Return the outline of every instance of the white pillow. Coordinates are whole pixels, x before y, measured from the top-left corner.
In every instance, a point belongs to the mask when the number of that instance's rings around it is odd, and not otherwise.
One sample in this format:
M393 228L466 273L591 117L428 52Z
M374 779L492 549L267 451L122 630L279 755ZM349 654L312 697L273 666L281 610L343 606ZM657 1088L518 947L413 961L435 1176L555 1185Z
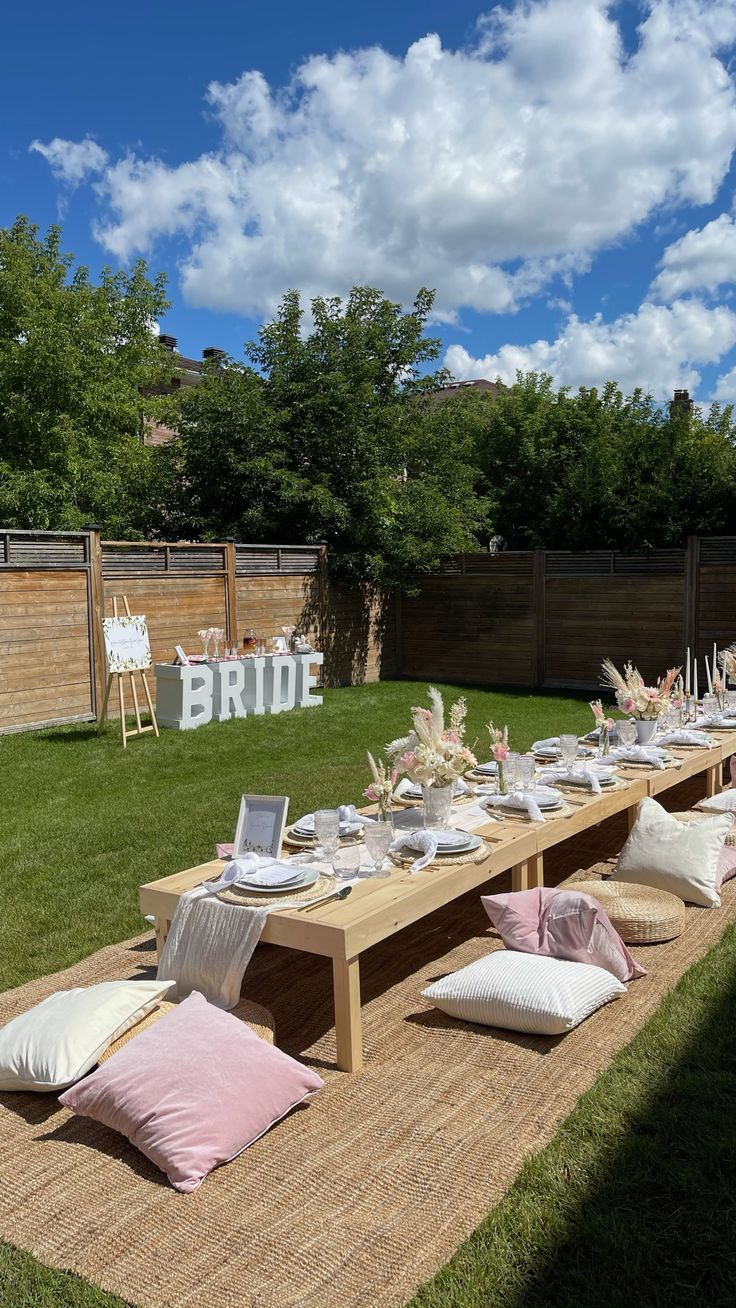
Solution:
M56 992L0 1029L0 1091L55 1091L68 1087L93 1067L107 1047L144 1017L174 984L170 981L119 980L99 983L90 987Z
M616 880L654 887L674 894L685 901L706 907L720 907L720 898L718 893L720 853L733 824L733 815L728 813L690 822L679 821L653 799L647 798L640 802L634 826L621 852L614 876Z
M610 972L598 966L513 951L499 950L430 985L422 996L450 1016L477 1023L531 1034L556 1035L569 1031L604 1004L628 991Z
M701 810L709 811L726 812L736 811L736 788L730 788L718 794L699 802L696 807Z

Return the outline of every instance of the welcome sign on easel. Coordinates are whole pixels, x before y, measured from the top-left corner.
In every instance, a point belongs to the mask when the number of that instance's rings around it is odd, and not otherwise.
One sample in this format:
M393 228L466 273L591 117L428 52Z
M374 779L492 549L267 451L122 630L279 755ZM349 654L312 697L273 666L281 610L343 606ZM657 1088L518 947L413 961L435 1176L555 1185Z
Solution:
M113 597L113 617L102 619L102 626L107 666L107 679L103 705L98 725L98 733L104 729L113 681L117 680L119 710L122 743L125 748L130 737L152 732L158 737L159 731L146 674L152 663L146 619L144 615L131 615L127 597L122 596L126 612L125 616L119 615L117 597ZM129 678L136 723L136 727L130 730L126 729L123 678L126 674ZM140 675L152 723L142 725L139 701L134 677L136 673Z

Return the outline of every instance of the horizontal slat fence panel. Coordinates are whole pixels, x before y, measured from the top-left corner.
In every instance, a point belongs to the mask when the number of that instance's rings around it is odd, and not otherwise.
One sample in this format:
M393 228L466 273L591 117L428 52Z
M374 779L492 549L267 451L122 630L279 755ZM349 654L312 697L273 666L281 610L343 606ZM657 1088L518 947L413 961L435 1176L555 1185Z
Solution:
M104 578L143 575L156 575L168 572L190 574L224 574L227 570L226 547L221 545L205 546L157 543L153 545L117 543L102 543L102 574Z
M599 683L601 660L608 655L618 666L630 658L646 678L655 680L670 666L681 661L685 643L683 620L683 581L682 577L648 576L623 577L610 575L605 578L591 577L547 578L545 589L545 685L552 687L595 687Z
M43 572L0 568L0 731L51 722L90 717L93 711L88 616L88 578L86 569L72 570L56 566L58 571Z
M285 625L295 626L300 633L314 640L319 638L319 624L320 602L318 580L312 575L288 575L238 576L236 582L238 626L237 635L241 643L245 631L252 628L258 636L265 638L281 635L281 628Z
M501 575L493 566L492 575L469 575L432 576L421 578L419 594L402 599L400 650L402 676L481 684L486 683L527 685L533 682L534 634L533 580L530 567L527 575Z
M302 575L318 572L324 551L324 546L267 546L235 545L236 576L263 575Z
M701 552L701 566L699 572L697 617L697 655L706 655L711 658L714 641L719 651L736 642L736 554L732 564L703 564Z

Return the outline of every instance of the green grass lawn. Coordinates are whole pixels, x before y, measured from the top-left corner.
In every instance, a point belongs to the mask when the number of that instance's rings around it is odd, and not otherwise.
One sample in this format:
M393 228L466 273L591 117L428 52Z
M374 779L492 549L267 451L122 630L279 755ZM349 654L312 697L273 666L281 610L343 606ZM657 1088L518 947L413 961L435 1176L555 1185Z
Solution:
M445 1269L417 1295L412 1308L531 1308L535 1305L716 1305L733 1303L734 1259L730 1225L736 1141L733 1119L736 1085L736 1048L733 1041L735 928L730 928L717 947L686 974L652 1019L584 1096L551 1145L528 1163L516 1185ZM326 692L324 708L223 724L131 742L124 754L113 726L100 738L87 726L0 738L3 795L0 867L4 911L0 917L0 989L68 965L99 947L145 928L137 909L137 885L212 856L215 840L232 838L241 792L290 793L292 817L318 805L359 800L366 781L365 749L380 750L384 742L405 730L409 706L425 700L425 685L388 683ZM592 725L585 698L469 690L469 737L484 756L485 722L509 723L512 745L523 750L535 738ZM4 1308L118 1308L121 1302L69 1275L45 1269L24 1252L0 1246L0 1305Z

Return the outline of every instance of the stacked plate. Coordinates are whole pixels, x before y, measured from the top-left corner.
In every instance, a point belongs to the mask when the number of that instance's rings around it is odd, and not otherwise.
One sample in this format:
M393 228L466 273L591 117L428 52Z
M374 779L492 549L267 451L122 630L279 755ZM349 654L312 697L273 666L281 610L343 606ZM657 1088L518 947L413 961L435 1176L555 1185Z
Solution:
M423 797L423 788L418 784L413 784L401 790L401 797L407 799L414 799L421 800ZM458 798L472 793L469 786L462 787L457 781L453 785L453 797Z
M615 785L616 779L615 768L601 765L588 765L585 771L594 773L603 789ZM591 790L589 779L582 770L578 773L568 773L561 770L559 780L566 785L578 785L582 788Z
M239 879L235 884L237 888L255 894L259 893L272 896L304 889L316 884L320 874L312 868L295 864L274 863L261 868L246 877Z
M551 811L563 807L565 802L563 794L555 788L546 786L538 786L535 790L526 792L536 803L542 812ZM506 796L491 796L487 802L490 806L497 806L503 809L517 810L521 812L526 812L526 807L523 801L523 796L517 793Z
M559 746L551 745L539 746L539 748L533 751L535 757L544 760L556 761L561 759L561 750ZM580 745L577 754L577 758L581 759L583 758L588 759L596 757L596 751L586 746Z
M467 833L459 829L449 829L445 830L435 830L431 833L438 839L437 856L447 856L473 852L481 846L482 842L480 837Z
M315 831L314 814L310 813L300 818L291 828L291 833L299 839L310 840L315 840ZM358 836L363 830L365 824L363 820L349 823L345 822L340 822L340 838Z
M475 768L472 770L474 775L476 774L482 776L495 777L497 773L497 763L492 760L491 761L477 764Z

